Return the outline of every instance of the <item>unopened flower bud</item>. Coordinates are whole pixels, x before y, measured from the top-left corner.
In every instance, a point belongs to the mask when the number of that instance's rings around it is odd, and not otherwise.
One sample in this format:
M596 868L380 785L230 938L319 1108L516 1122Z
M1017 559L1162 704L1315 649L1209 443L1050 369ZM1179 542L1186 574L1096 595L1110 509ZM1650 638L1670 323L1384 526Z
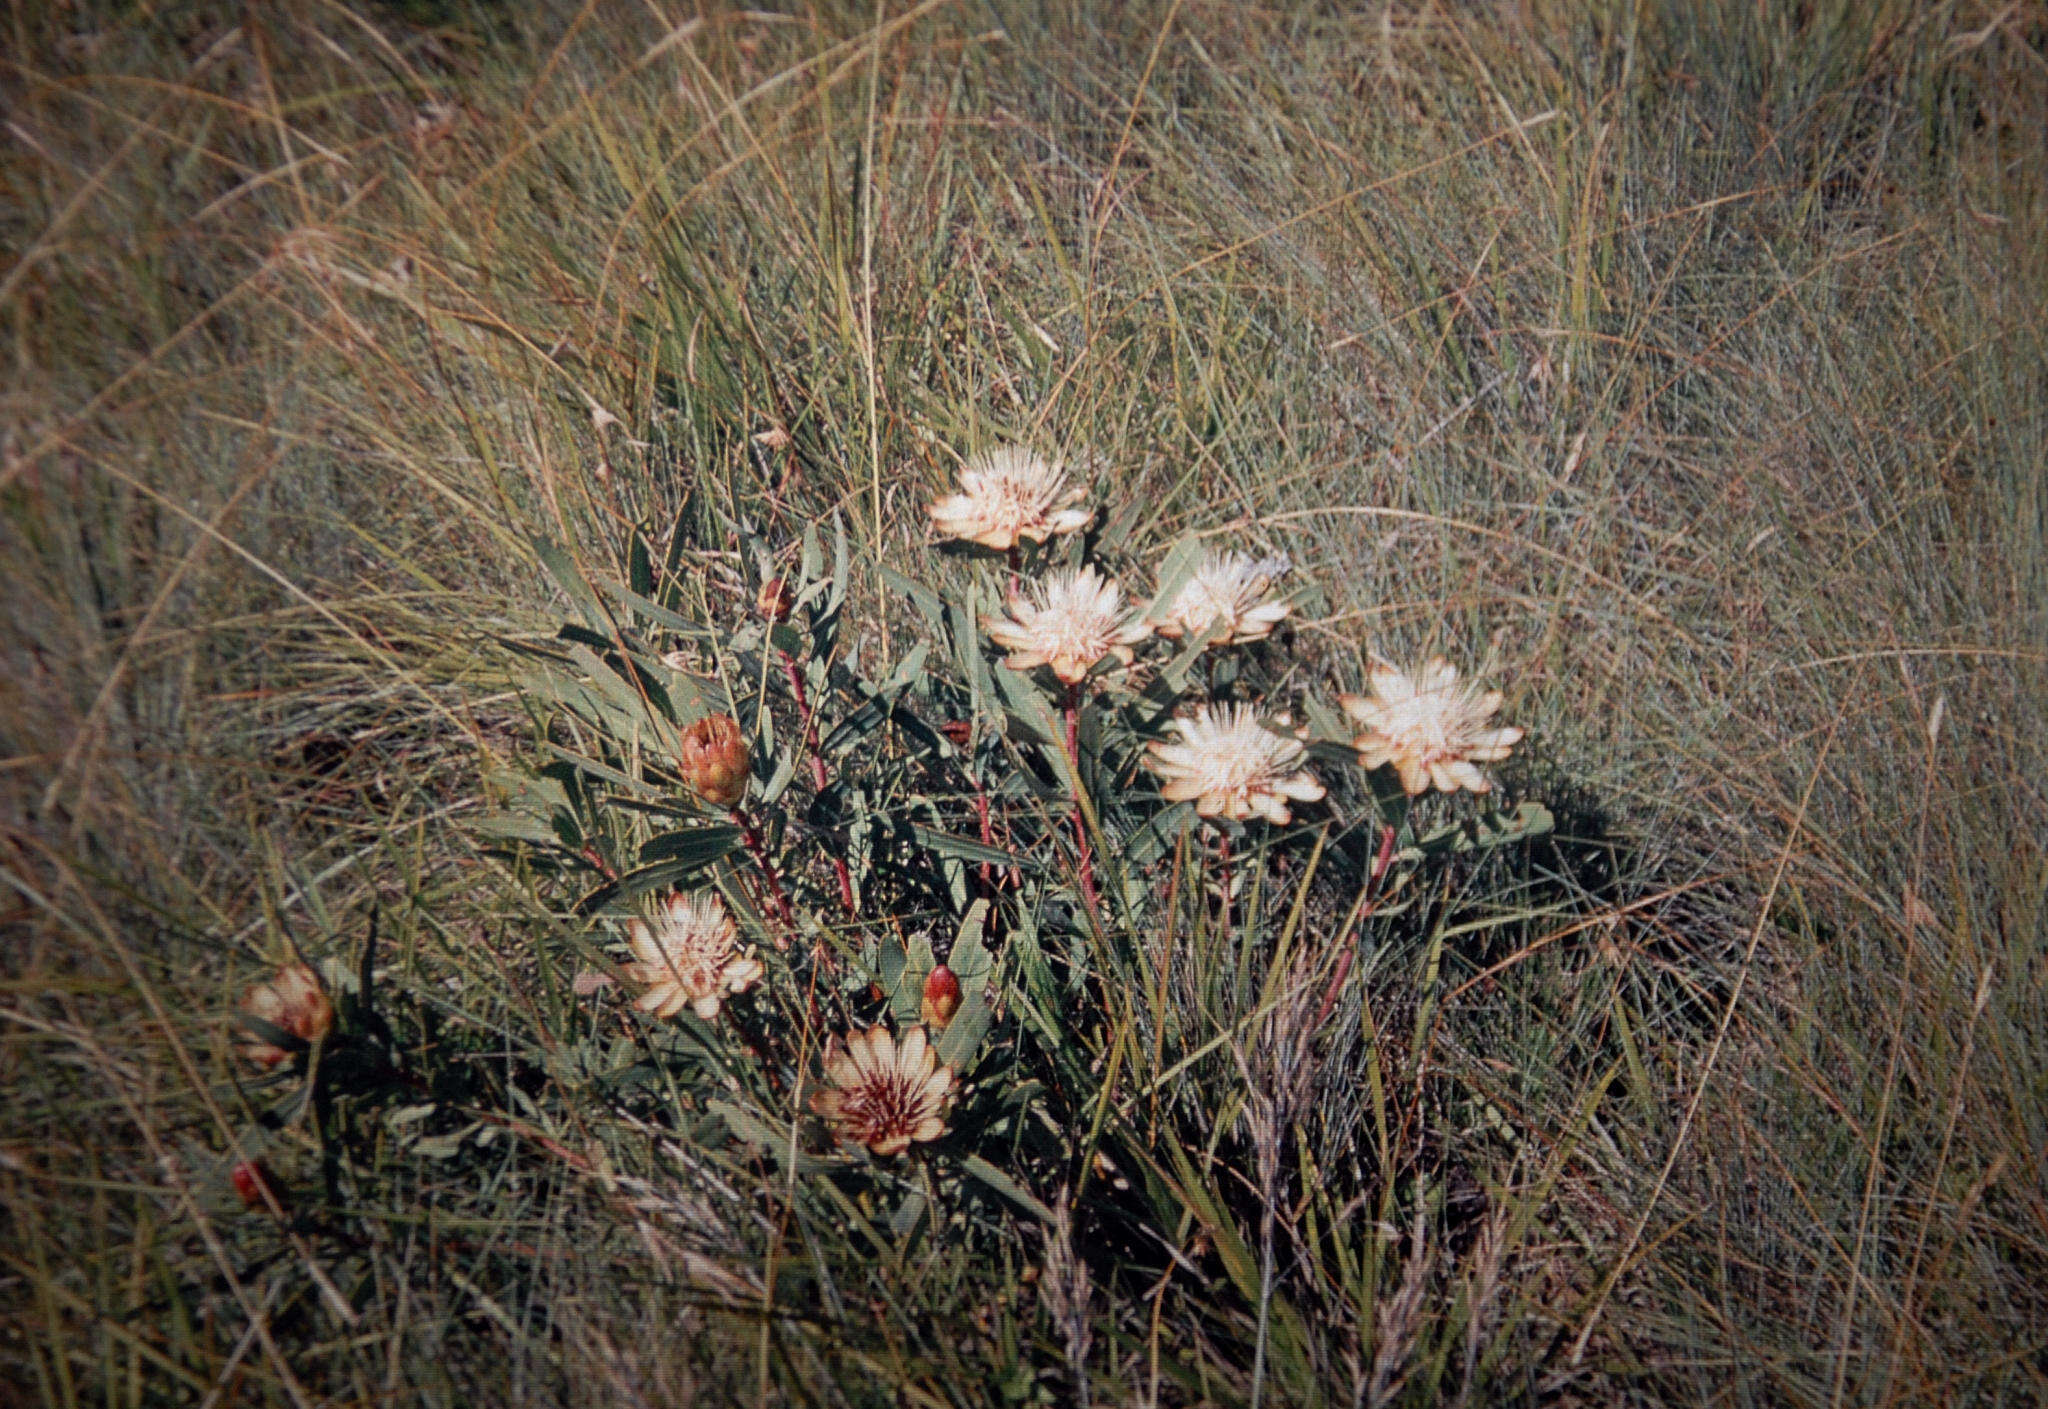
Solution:
M715 714L697 721L684 734L681 741L681 768L686 783L706 802L719 807L732 807L744 797L750 772L749 752L736 720L728 714Z
M231 1179L236 1192L245 1207L251 1209L267 1208L273 1200L280 1209L286 1205L278 1179L261 1160L238 1161L232 1168Z
M785 577L777 576L766 581L759 590L755 602L755 611L762 618L772 623L787 622L795 606L795 593Z
M959 981L947 965L939 964L929 974L924 984L921 1005L921 1018L928 1027L942 1030L949 1024L960 1006L962 993Z
M250 987L241 1003L244 1015L310 1045L319 1041L331 1030L335 1010L312 970L301 963L284 965L273 979ZM252 1032L240 1047L245 1058L258 1065L273 1068L292 1054L261 1032Z

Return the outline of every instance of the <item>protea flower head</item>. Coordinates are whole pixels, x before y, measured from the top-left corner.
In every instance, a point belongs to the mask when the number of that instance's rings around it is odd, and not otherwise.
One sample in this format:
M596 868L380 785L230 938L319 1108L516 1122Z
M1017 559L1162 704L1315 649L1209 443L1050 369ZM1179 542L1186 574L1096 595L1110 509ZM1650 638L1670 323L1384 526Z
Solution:
M1414 796L1434 787L1448 794L1462 788L1478 794L1490 791L1491 782L1476 764L1504 759L1525 733L1520 727L1490 728L1487 722L1503 702L1501 693L1458 682L1456 669L1439 656L1411 674L1383 662L1374 662L1369 675L1370 697L1340 696L1344 712L1362 731L1353 742L1361 764L1369 770L1390 764L1397 769L1404 791Z
M1068 485L1065 466L1019 446L1003 446L975 456L960 470L960 491L933 502L928 510L936 531L943 536L972 542L1003 552L1023 541L1042 542L1051 536L1075 532L1086 526L1093 512L1076 506L1085 495L1085 487Z
M1272 586L1292 568L1285 555L1256 560L1240 552L1218 553L1211 552L1176 595L1156 629L1164 637L1199 636L1213 628L1220 630L1212 645L1242 643L1265 638L1292 610L1288 603L1271 599Z
M1007 601L1008 616L985 618L984 627L995 642L1010 652L1005 662L1012 670L1025 671L1039 665L1049 665L1064 684L1078 683L1106 656L1128 665L1133 659L1132 646L1147 637L1153 629L1136 614L1124 611L1120 587L1088 565L1078 570L1050 574L1028 597L1013 586Z
M720 712L696 721L682 735L680 765L685 782L703 799L714 806L731 807L744 797L750 772L750 756L736 719Z
M716 1018L726 995L744 992L763 976L762 963L738 949L736 927L715 891L700 891L693 894L673 893L662 905L652 926L636 917L629 926L629 943L636 961L623 966L628 979L646 988L634 1006L660 1019L670 1018L687 1005L706 1022Z
M946 1131L945 1116L955 1089L953 1069L938 1063L923 1026L911 1026L898 1042L885 1027L879 1025L847 1035L843 1046L835 1035L824 1058L827 1085L811 1094L812 1111L825 1119L841 1142L866 1145L878 1157L899 1154L912 1143L935 1140Z
M1296 767L1306 751L1303 742L1265 729L1250 705L1204 705L1191 717L1175 719L1170 725L1179 735L1178 743L1156 742L1150 745L1147 765L1164 779L1162 795L1172 801L1193 800L1200 816L1220 816L1239 821L1258 816L1281 826L1291 821L1290 801L1308 802L1322 799L1326 790L1311 774Z
M250 986L241 1001L241 1013L275 1028L311 1046L331 1031L335 1009L313 971L300 962L283 965L273 978ZM240 1052L248 1060L262 1067L275 1067L291 1056L291 1051L259 1033L251 1032L240 1044Z

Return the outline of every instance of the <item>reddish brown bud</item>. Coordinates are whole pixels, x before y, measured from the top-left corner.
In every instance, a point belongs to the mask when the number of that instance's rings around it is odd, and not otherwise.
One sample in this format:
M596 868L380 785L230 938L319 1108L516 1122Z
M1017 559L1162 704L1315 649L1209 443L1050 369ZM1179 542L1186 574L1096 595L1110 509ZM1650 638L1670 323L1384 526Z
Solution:
M279 1180L260 1159L235 1163L231 1171L231 1179L237 1194L246 1208L253 1209L268 1208L273 1201L281 1210L285 1205Z
M795 606L795 594L785 577L778 576L766 581L759 590L754 604L756 613L764 619L772 623L781 623L788 620Z
M725 714L715 714L695 722L683 735L681 743L681 767L685 782L707 802L715 806L732 807L744 797L750 772L750 755L736 720Z
M286 1033L311 1046L331 1031L335 1010L312 970L301 963L285 964L273 979L250 987L240 1004L245 1015ZM292 1053L259 1031L251 1031L239 1047L244 1057L259 1066L273 1067L285 1061Z
M962 993L959 981L947 965L939 964L930 973L925 981L921 1003L921 1018L928 1027L942 1030L949 1024L960 1006Z
M973 731L972 722L964 720L950 720L942 723L939 727L939 732L957 747L966 748L971 742Z

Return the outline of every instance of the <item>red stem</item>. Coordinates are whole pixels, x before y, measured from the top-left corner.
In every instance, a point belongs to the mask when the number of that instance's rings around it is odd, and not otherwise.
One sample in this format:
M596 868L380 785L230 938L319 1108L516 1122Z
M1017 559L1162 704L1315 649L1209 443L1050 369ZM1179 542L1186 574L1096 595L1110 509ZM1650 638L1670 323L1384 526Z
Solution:
M983 845L992 847L994 843L988 798L977 777L971 779L974 789L979 835ZM993 889L991 864L983 861L979 868L979 878L984 893L990 893Z
M828 785L828 772L816 731L815 717L810 708L801 673L794 658L788 652L779 652L791 691L800 716L803 742L808 754L815 791L822 793ZM844 857L835 853L830 858L835 872L841 903L850 917L858 913L848 865Z
M775 940L777 949L786 949L795 930L794 913L777 871L761 837L751 818L736 806L731 813L742 830L742 840L762 873L774 908L782 926L782 931Z
M1099 903L1093 875L1092 856L1081 800L1081 777L1078 745L1080 682L1074 682L1069 688L1066 716L1066 744L1073 775L1074 796L1072 822L1078 849L1079 880L1083 898L1092 918L1099 924Z
M1380 846L1367 883L1368 894L1357 921L1350 927L1349 942L1340 958L1332 979L1321 1001L1310 1031L1320 1028L1334 1006L1351 969L1357 948L1359 927L1375 908L1378 900L1377 888L1390 866L1393 855L1395 832L1393 826L1383 824Z

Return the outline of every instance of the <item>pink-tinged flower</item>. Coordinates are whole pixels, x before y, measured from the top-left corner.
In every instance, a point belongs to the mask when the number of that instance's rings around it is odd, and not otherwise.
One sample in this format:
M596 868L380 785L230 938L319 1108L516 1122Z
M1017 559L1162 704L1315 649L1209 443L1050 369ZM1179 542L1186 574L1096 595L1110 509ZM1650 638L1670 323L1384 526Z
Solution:
M1219 632L1212 645L1234 644L1263 639L1291 612L1291 604L1271 598L1272 587L1291 567L1285 556L1255 560L1245 553L1210 553L1176 595L1156 629L1164 638L1197 637L1215 628Z
M989 450L971 459L960 472L960 491L935 501L928 510L936 531L942 536L970 541L1003 552L1023 541L1041 542L1054 535L1072 533L1085 527L1093 512L1076 506L1086 493L1083 486L1069 486L1064 466L1021 447L1009 446Z
M849 1035L842 1046L835 1035L825 1054L826 1085L810 1097L812 1111L827 1120L840 1142L865 1145L878 1157L899 1154L912 1143L935 1140L946 1131L945 1118L956 1086L952 1068L939 1064L922 1025L908 1028L899 1044L886 1028L879 1025Z
M1296 767L1306 751L1303 742L1265 729L1249 705L1240 704L1218 707L1204 704L1191 718L1174 719L1170 725L1180 736L1179 743L1151 743L1147 765L1164 779L1162 795L1172 801L1194 800L1198 816L1222 816L1239 822L1256 815L1281 826L1291 821L1290 801L1307 802L1322 799L1326 790L1311 774Z
M660 1019L670 1018L687 1006L706 1022L717 1018L725 996L740 994L757 982L764 972L761 963L738 948L736 927L715 891L700 891L692 894L674 893L664 902L653 925L635 918L629 928L629 943L637 961L624 965L625 976L645 989L634 1005Z
M1089 566L1074 571L1055 573L1044 579L1028 597L1013 587L1007 600L1008 616L985 618L984 627L993 640L1010 652L1005 663L1013 670L1024 671L1048 664L1062 682L1073 685L1086 677L1097 663L1108 656L1128 665L1134 657L1131 647L1146 638L1153 629L1136 614L1124 611L1120 587Z
M334 1009L314 972L302 963L281 966L274 978L251 986L242 999L241 1010L245 1015L277 1029L309 1045L316 1043L332 1029ZM262 1067L275 1067L291 1056L291 1051L259 1033L251 1032L239 1045L240 1053L248 1060Z
M1418 795L1433 786L1447 794L1462 788L1478 794L1490 791L1491 782L1475 764L1503 760L1525 733L1520 727L1490 727L1486 722L1501 707L1501 693L1458 682L1456 669L1439 656L1411 675L1383 662L1375 662L1369 674L1370 697L1343 695L1339 700L1348 718L1363 730L1353 741L1361 764L1369 770L1392 764L1407 794Z

